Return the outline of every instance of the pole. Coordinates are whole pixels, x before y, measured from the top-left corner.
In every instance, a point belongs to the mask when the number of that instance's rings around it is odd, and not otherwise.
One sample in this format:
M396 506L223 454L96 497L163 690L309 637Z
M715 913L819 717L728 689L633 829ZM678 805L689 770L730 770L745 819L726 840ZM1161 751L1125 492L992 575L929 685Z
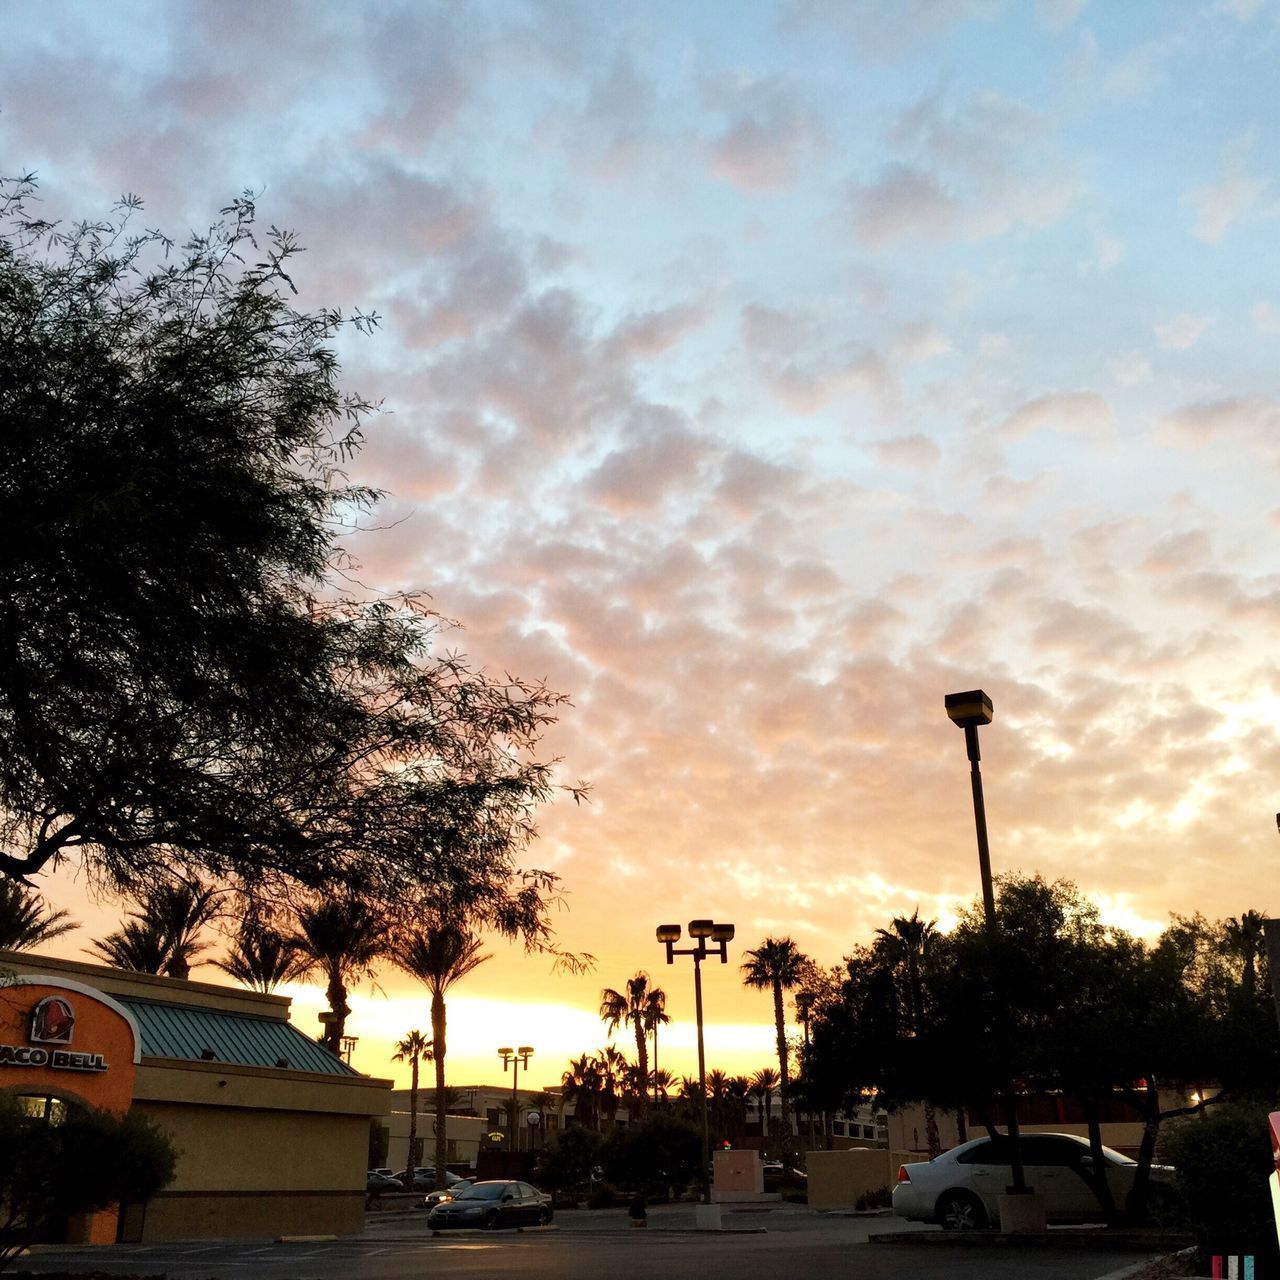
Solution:
M971 781L984 907L984 917L989 940L993 942L998 934L981 772L977 725L967 724L964 728L968 758L971 763ZM1007 1130L1011 1148L1012 1191L1020 1195L1026 1191L1025 1173L1020 1145L1020 1129L1017 1116L1017 1101L1014 1083L1011 1077L1007 1082L1005 1091ZM1006 1009L1002 1000L1000 1004L1004 1034L1003 1051L1007 1058L1011 1048Z
M971 780L985 917L988 929L994 934L995 928L995 907L982 781L979 762L980 758L977 725L969 724L964 728L968 758L971 763Z
M709 1166L710 1158L708 1102L706 1092L701 973L701 955L694 952L695 978L695 992L699 1081L702 1123L701 1144L701 1178L703 1186L703 1204L711 1203Z
M516 1153L519 1149L520 1135L518 1121L518 1102L517 1093L519 1066L519 1058L517 1055L513 1060L513 1081L510 1120L512 1135L512 1143L511 1150Z

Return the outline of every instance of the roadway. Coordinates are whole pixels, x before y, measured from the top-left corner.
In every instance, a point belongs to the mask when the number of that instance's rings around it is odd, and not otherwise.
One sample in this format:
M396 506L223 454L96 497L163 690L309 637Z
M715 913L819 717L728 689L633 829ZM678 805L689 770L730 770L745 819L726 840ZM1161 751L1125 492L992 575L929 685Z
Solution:
M931 1229L906 1227L891 1218L821 1214L788 1205L770 1211L726 1212L724 1233L694 1232L691 1206L661 1206L651 1210L648 1228L632 1229L623 1211L562 1211L550 1227L496 1233L464 1232L432 1237L421 1217L372 1216L363 1236L324 1241L190 1242L76 1249L44 1247L13 1265L16 1272L92 1271L125 1275L166 1275L172 1280L409 1280L428 1275L443 1280L601 1280L654 1280L654 1276L697 1277L701 1280L752 1280L771 1274L793 1280L971 1280L1095 1280L1116 1275L1142 1260L1141 1255L1119 1254L1069 1239L1041 1246L910 1245L868 1242L873 1232Z

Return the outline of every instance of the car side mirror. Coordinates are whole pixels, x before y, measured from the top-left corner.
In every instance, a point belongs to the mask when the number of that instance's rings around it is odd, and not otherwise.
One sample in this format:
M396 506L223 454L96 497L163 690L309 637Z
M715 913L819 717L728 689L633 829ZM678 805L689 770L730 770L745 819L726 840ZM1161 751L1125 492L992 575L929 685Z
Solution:
M502 1199L504 1201L510 1201L516 1199L513 1193L508 1192L503 1194Z
M1086 1154L1080 1158L1079 1162L1082 1167L1089 1168L1093 1168L1094 1162L1092 1155Z

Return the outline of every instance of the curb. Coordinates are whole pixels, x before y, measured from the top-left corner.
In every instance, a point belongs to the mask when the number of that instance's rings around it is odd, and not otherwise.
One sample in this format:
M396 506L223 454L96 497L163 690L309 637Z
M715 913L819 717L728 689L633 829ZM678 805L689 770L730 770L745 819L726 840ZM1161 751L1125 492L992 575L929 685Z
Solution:
M1068 1230L1059 1232L1031 1233L1003 1233L989 1230L956 1232L886 1232L868 1235L867 1244L926 1247L999 1248L1023 1248L1141 1252L1153 1255L1167 1255L1181 1250L1191 1242L1184 1236L1167 1236L1154 1237L1135 1232L1113 1233Z

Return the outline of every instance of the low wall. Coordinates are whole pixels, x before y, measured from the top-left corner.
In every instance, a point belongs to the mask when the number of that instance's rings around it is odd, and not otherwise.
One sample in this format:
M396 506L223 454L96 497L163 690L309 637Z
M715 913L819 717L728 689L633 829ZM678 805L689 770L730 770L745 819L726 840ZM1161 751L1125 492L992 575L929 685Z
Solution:
M863 1148L834 1151L810 1151L807 1156L808 1202L812 1209L854 1209L861 1196L873 1191L891 1189L896 1179L899 1166L915 1158L907 1152L894 1152L877 1148Z

